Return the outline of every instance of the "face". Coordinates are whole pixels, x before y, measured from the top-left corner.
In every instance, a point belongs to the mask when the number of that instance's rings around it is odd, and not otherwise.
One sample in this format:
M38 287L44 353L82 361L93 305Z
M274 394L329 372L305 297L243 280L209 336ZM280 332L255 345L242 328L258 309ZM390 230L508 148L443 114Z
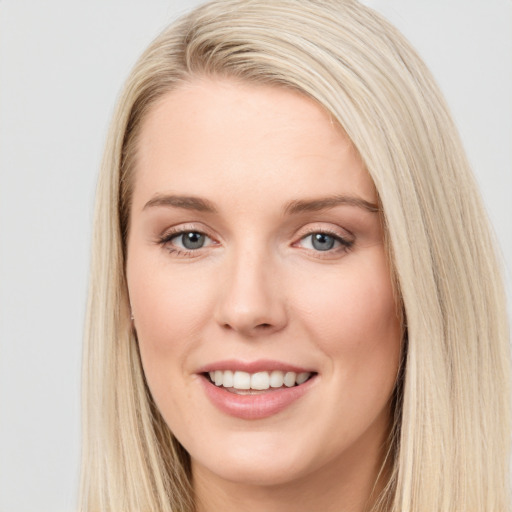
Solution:
M191 455L193 473L223 480L264 485L286 484L329 471L339 472L378 465L389 427L389 403L398 370L401 336L374 186L353 146L343 132L316 103L295 92L263 85L244 85L228 81L199 80L165 95L146 117L141 129L135 173L127 252L127 282L146 379L157 406L173 433Z

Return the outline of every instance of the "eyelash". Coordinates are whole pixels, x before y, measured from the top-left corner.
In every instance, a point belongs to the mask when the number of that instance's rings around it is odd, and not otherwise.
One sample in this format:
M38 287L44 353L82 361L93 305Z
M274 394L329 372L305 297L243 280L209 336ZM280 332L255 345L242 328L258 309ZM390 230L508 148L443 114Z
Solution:
M341 251L341 253L345 253L349 251L354 246L354 241L343 237L336 233L327 229L315 229L317 230L312 230L302 236L301 237L298 242L293 244L296 245L310 237L318 234L328 236L334 239L334 241L339 243L339 247L329 249L324 251L311 249L306 249L314 252L317 257L321 257L328 258L329 256L338 255ZM310 242L313 244L313 241Z
M195 249L184 249L171 245L172 240L188 233L192 233L205 236L216 244L212 237L203 231L192 228L189 229L181 227L175 231L168 232L158 238L157 243L166 249L170 253L180 257L197 257L199 252L203 247ZM320 257L325 257L342 252L347 252L354 246L354 241L343 237L332 231L324 229L312 230L302 235L298 241L293 244L295 246L309 237L319 234L331 237L340 244L338 248L332 248L324 251L306 248L305 250L312 251Z
M199 255L198 253L203 247L196 249L182 249L178 247L171 245L172 240L188 233L193 233L197 234L202 235L211 240L213 240L213 238L203 231L197 229L191 228L187 228L182 226L175 231L171 231L166 233L157 239L157 243L167 250L170 253L180 257L196 257Z

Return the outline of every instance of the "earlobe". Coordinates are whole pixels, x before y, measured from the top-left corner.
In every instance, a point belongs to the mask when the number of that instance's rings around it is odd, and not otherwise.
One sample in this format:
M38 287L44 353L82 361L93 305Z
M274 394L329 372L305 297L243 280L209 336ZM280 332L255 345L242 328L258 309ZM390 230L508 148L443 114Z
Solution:
M134 319L134 315L132 310L130 308L130 325L132 334L137 338L137 334Z

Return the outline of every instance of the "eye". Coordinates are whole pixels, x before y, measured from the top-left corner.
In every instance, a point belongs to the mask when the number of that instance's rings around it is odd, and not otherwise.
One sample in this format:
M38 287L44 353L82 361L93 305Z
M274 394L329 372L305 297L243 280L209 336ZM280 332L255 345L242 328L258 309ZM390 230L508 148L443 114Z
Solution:
M301 239L298 245L304 248L315 250L313 251L325 252L342 248L347 249L353 245L354 243L341 237L333 234L322 232L315 232L309 234Z
M209 237L202 233L193 231L186 232L180 233L172 237L169 241L175 245L181 248L188 250L193 250L202 248L207 240L209 240Z
M336 240L333 236L323 233L317 233L310 235L311 239L311 243L314 249L321 251L327 251L333 248L335 244Z
M167 233L160 237L157 241L159 245L160 245L170 252L178 256L195 256L201 254L200 250L215 244L214 240L204 233L193 229L185 229L181 228Z

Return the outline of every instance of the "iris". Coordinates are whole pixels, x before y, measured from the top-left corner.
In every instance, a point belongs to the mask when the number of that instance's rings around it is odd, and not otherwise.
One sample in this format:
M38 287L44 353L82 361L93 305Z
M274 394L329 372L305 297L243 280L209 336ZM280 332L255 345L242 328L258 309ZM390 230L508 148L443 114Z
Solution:
M323 233L316 233L312 235L312 244L313 248L319 251L327 251L333 248L335 243L335 239L333 236Z
M201 233L197 232L187 232L180 235L182 244L184 248L192 250L193 249L198 249L204 246L205 240L205 235Z

